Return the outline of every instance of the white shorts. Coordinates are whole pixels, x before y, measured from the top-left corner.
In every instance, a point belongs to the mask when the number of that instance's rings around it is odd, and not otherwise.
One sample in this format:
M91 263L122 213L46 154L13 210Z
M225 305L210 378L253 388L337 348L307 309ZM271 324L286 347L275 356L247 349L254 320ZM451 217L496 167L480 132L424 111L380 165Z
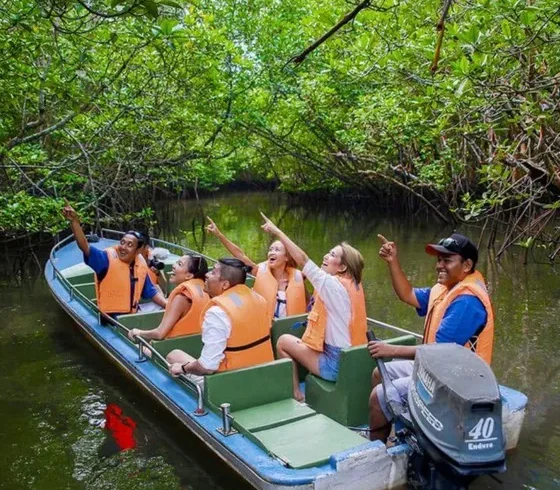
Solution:
M408 388L413 373L414 361L410 360L404 360L402 361L394 361L385 363L388 374L400 397L402 403L407 404ZM381 384L377 389L377 397L381 408L388 421L392 421L393 417L388 408L385 396L385 393Z

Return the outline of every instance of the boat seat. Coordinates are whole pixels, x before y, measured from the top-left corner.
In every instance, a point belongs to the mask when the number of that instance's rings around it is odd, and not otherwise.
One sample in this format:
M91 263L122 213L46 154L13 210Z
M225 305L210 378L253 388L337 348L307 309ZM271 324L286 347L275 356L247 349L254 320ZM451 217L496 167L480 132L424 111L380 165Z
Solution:
M164 309L159 311L150 312L142 313L124 314L118 316L118 321L128 328L137 328L143 330L149 330L157 327L160 323L163 317Z
M85 284L94 282L94 273L92 269L83 262L70 267L65 269L61 272L63 276L67 280L72 284Z
M222 403L229 403L231 413L236 412L292 398L292 362L288 359L283 359L241 369L219 372L205 377L205 401L209 407L217 412Z
M371 376L376 364L367 351L366 344L342 350L340 361L338 378L336 382L327 381L310 373L306 378L306 402L319 413L324 414L345 426L357 426L368 423L368 402L371 389ZM417 339L411 335L406 335L391 339L385 341L388 343L398 345L415 345Z
M180 336L162 340L160 341L153 341L152 345L164 358L170 352L175 349L179 349L198 359L202 350L202 343L201 334L191 334L193 335Z
M229 371L221 372L205 377L205 403L213 410L218 412L221 403L229 403L234 427L266 449L254 436L255 432L271 429L314 416L316 412L306 404L298 402L292 398L292 363L288 358L255 366Z
M322 414L318 414L280 426L251 433L251 438L290 467L296 469L320 466L328 462L332 455L344 451L361 446L369 442L361 436Z
M85 296L87 299L92 300L96 299L96 296L95 283L93 282L89 283L85 283L77 284L75 285L75 289Z
M306 322L307 317L307 313L299 315L295 315L277 319L273 321L271 332L271 340L275 356L277 359L276 346L279 337L284 334L290 334L301 338L305 330L304 322Z
M273 428L291 422L306 418L316 414L315 411L304 403L297 402L294 398L290 398L267 404L241 410L232 413L234 425L247 431L252 432Z

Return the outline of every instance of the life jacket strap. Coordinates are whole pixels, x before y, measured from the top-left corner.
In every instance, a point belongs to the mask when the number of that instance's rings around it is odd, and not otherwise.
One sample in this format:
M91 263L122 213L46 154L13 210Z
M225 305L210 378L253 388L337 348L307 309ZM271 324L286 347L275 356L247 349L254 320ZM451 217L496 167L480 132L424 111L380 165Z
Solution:
M225 351L232 352L236 352L246 350L252 348L261 344L269 340L270 339L270 335L268 335L251 343L240 346L232 347L226 347Z

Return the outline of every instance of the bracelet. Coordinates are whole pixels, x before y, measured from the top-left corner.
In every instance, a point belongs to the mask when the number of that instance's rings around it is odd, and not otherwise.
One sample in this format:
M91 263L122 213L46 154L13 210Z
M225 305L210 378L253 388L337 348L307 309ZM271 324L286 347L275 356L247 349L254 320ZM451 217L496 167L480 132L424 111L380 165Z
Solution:
M185 365L186 367L189 363L190 365L190 361L187 362L183 364L182 365L182 371L184 374L188 374L187 373L185 370Z

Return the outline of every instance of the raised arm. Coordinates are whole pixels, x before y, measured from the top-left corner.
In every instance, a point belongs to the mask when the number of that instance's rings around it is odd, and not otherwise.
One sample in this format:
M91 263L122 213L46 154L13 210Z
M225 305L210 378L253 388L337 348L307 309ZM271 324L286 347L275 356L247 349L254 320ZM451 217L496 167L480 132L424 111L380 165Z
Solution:
M266 232L274 235L282 242L290 256L291 256L299 267L303 267L308 260L307 254L297 245L267 217L261 212L261 215L266 222L260 227Z
M416 308L420 308L420 307L412 286L408 280L401 267L398 259L397 248L395 243L387 240L383 235L378 235L378 237L381 241L382 244L379 252L379 256L388 263L390 273L393 287L398 297L404 302Z
M242 261L247 265L252 268L252 273L256 274L257 264L248 257L245 254L241 248L232 242L221 232L217 226L210 217L206 216L210 223L206 228L207 231L217 237L227 250L236 258Z
M62 211L63 216L70 222L70 227L76 240L78 246L86 257L89 257L90 248L84 233L81 226L78 216L76 212L68 202L66 199L66 204Z

